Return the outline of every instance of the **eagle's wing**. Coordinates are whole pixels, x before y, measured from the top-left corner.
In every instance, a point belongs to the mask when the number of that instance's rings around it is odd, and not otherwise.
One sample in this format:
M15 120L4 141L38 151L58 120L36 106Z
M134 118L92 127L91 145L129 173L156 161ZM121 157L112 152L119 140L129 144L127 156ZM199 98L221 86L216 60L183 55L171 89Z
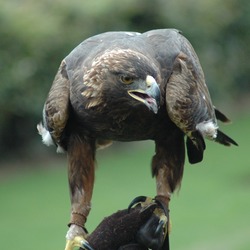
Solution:
M50 145L54 143L58 146L58 153L66 149L63 143L63 135L65 128L69 115L69 81L66 70L66 66L65 61L62 61L51 88L48 95L47 99L44 105L43 114L43 124L39 123L37 127L40 134L42 135L43 141L45 144Z
M213 106L212 105L209 93L204 80L203 74L199 71L197 75L196 69L193 64L189 59L187 55L182 52L181 51L174 61L173 70L166 87L166 105L169 116L174 123L188 136L187 141L187 149L190 162L193 163L201 161L203 157L203 152L205 149L205 143L203 138L206 137L210 139L215 139L217 135L217 123Z
M81 99L82 89L89 90L93 88L86 86L85 87L83 75L85 59L95 46L101 43L101 39L97 36L85 40L72 51L62 62L56 75L44 105L43 114L43 124L41 123L37 126L39 134L42 134L43 142L48 145L56 144L58 153L67 150L67 140L66 142L67 135L66 126L71 113L72 104L72 100L71 96L74 96L73 101L79 103L80 106L83 99Z
M164 85L165 91L165 98L167 111L170 118L187 136L187 150L190 163L195 163L201 161L203 157L203 152L205 149L205 145L204 138L216 141L225 145L238 144L219 130L218 131L217 118L227 123L229 120L226 116L216 109L213 106L208 89L205 82L204 74L197 56L193 48L186 38L181 35L179 31L175 30L157 30L148 33L148 38L152 37L151 40L156 48L158 60L160 62L165 79Z

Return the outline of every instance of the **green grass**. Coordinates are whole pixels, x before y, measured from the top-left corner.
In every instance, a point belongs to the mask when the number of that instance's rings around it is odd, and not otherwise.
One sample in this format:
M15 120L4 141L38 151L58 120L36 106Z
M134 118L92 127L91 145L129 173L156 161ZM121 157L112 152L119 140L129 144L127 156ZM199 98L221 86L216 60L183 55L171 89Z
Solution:
M226 148L214 143L208 143L204 161L200 164L191 166L187 163L180 192L174 195L171 202L171 217L173 228L171 235L171 249L186 250L248 250L250 245L250 168L249 133L250 117L238 121L230 126L223 126L223 131L229 134L239 143L240 147L234 147ZM64 236L67 229L66 225L68 221L70 208L67 181L67 165L66 160L55 163L51 162L38 162L29 166L20 163L19 170L11 174L10 171L0 173L0 197L1 201L0 208L0 249L39 250L64 249ZM125 208L134 197L140 195L155 196L155 183L150 174L150 163L154 150L153 143L141 142L135 144L129 143L127 147L115 147L99 152L97 156L98 164L96 175L96 182L92 204L93 208L87 222L88 230L92 231L103 218L119 209ZM40 166L45 164L46 168Z

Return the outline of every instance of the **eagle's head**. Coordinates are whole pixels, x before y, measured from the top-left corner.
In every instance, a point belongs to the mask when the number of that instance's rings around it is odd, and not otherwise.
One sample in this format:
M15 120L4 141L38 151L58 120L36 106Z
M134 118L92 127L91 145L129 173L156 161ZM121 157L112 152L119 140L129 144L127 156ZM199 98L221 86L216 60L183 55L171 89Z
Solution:
M146 105L149 109L157 114L160 103L160 90L156 80L159 79L159 73L156 64L153 59L147 57L141 53L130 49L118 49L116 48L107 50L103 53L97 54L95 58L85 70L83 79L85 87L82 93L83 97L87 98L86 104L86 108L98 107L102 107L110 103L121 106L122 103L124 107L130 108L131 106Z

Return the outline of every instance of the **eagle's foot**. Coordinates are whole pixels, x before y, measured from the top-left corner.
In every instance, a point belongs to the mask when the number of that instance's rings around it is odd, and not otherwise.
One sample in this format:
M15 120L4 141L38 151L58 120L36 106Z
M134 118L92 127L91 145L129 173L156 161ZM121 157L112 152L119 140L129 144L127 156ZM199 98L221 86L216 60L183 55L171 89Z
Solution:
M139 196L135 198L131 201L131 202L128 207L128 212L130 212L131 208L135 206L139 205L141 206L143 210L147 209L148 207L154 205L154 203L155 203L153 198L148 197L144 196Z
M169 215L169 211L165 204L161 200L157 199L153 199L148 197L143 196L139 196L132 201L127 209L130 210L134 206L140 205L142 208L141 213L150 207L155 206L152 214L148 221L142 226L138 232L137 237L137 241L148 248L153 249L167 249L162 247L168 244L168 239L167 235L169 234L170 230Z
M81 249L88 250L93 250L93 248L89 245L88 241L83 238L85 237L80 236L76 236L75 238L71 240L67 240L66 243L66 245L65 250L72 250L76 248L76 247L80 247Z
M76 247L80 247L81 249L88 250L93 250L93 249L85 238L86 234L85 230L79 226L72 224L69 229L66 236L66 243L65 250L72 250L76 248Z

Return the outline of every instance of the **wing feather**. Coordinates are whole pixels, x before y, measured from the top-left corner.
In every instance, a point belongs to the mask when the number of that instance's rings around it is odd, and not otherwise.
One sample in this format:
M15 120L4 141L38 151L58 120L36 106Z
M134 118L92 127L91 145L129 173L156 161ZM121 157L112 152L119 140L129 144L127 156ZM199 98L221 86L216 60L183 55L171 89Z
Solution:
M201 73L197 74L196 69L192 63L182 51L177 57L174 63L173 71L171 75L167 84L166 91L166 100L167 110L170 117L178 127L182 129L185 134L190 135L190 133L196 130L197 124L207 121L213 121L216 125L216 120L213 107L207 87L205 84L205 81Z
M187 55L182 52L181 51L174 62L173 71L166 86L166 104L168 113L171 120L188 136L187 143L187 150L190 163L195 163L201 161L203 157L203 152L205 149L205 145L203 137L211 137L210 139L215 138L217 133L217 123L213 107L207 87L204 79L203 72L199 72ZM197 69L201 71L201 66Z
M50 134L55 144L59 147L59 152L61 148L66 149L62 141L63 134L69 117L69 80L67 74L65 61L62 61L58 71L48 95L47 99L44 105L44 114L43 121L44 127ZM42 129L40 126L40 130Z
M214 107L216 118L224 123L230 123L231 122L229 118L216 108Z

